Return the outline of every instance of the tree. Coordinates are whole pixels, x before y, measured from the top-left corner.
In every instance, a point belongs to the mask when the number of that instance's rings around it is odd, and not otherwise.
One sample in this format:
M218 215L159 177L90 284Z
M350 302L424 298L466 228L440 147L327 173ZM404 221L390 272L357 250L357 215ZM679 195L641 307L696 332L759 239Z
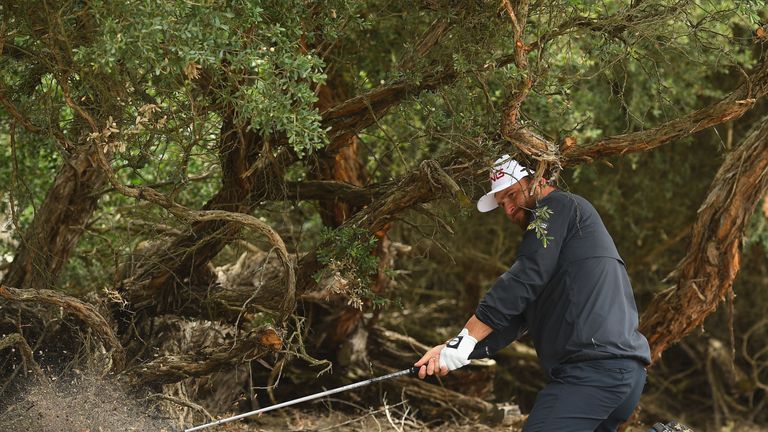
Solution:
M62 307L99 336L96 342L110 352L109 368L141 384L160 385L208 375L230 365L255 365L254 359L270 359L276 372L297 357L316 366L342 362L359 371L374 344L350 347L353 340L401 340L373 325L396 314L386 304L397 297L407 304L420 298L398 293L394 257L405 239L415 243L440 238L423 232L460 226L491 162L499 152L514 152L541 175L601 194L584 179L601 177L647 201L662 192L644 177L670 162L651 155L676 154L684 167L705 166L715 172L719 140L707 131L727 127L723 161L707 193L702 176L679 171L667 180L668 188L697 179L697 193L708 195L693 226L691 248L669 280L675 287L659 293L660 277L643 279L641 292L659 292L644 312L643 324L656 356L699 326L732 289L741 254L740 237L750 233L749 217L767 192L765 126L757 112L768 89L768 64L760 52L767 35L759 20L766 8L756 1L647 0L592 2L567 0L482 2L278 1L198 3L4 2L0 93L9 225L14 228L1 288L4 333L19 333L32 347L65 330L46 331L47 304ZM671 214L653 235L638 227L616 239L620 243L646 237L649 244L672 228L680 232L673 247L689 232L683 206L698 206L691 193L678 208L668 202L639 209L622 208L622 197L604 193L608 218L626 216L628 221ZM465 250L449 248L449 255L463 263L445 274L468 272L493 236L492 228L466 227ZM221 333L214 341L199 334L154 356L148 351L163 333L179 340L202 322ZM478 276L445 285L442 292L476 297L483 278ZM488 266L498 268L512 243L502 240ZM483 411L488 405L468 399L467 408ZM601 164L636 173L622 177ZM19 316L35 324L20 332ZM435 390L420 384L419 391L434 398ZM675 257L674 251L660 249L656 257Z

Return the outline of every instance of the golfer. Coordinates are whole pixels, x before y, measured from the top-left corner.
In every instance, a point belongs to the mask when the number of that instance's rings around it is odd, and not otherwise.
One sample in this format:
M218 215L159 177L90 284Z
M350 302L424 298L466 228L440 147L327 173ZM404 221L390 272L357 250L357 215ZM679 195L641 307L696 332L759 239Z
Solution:
M549 377L549 383L539 392L523 431L615 431L632 413L638 402L646 380L645 366L651 363L648 341L638 330L638 313L624 263L595 208L585 198L552 187L543 179L533 193L531 172L507 155L497 160L491 173L491 190L477 202L478 211L485 212L501 207L510 221L521 227L524 233L515 262L490 288L461 332L447 343L431 348L416 364L420 378L430 375L444 375L469 363L469 358L490 356L528 331L533 342L541 365ZM552 213L538 222L546 232L546 238L539 238L531 225L535 209L545 207Z

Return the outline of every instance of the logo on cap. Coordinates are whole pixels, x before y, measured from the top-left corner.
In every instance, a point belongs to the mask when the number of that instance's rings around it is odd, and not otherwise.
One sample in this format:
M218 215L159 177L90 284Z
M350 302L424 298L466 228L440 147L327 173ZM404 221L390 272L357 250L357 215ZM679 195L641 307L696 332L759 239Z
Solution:
M503 177L506 173L502 170L496 170L491 173L490 178L491 181L495 181Z

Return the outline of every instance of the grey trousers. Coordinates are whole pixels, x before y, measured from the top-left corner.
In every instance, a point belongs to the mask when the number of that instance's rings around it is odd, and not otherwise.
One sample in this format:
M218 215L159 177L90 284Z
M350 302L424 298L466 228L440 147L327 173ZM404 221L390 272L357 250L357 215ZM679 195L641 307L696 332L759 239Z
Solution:
M645 384L647 375L643 364L633 359L608 359L587 361L561 365L550 370L551 381L537 396L534 406L524 427L522 432L590 432L597 431L601 432L614 431L631 415L639 400Z

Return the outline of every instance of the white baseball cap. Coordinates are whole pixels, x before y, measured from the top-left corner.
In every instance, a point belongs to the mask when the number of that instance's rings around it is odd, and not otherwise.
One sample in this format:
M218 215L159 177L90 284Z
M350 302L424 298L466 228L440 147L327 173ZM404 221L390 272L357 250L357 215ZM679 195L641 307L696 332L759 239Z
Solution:
M517 183L526 176L532 174L528 169L524 167L517 161L513 159L508 155L504 155L496 160L490 174L491 186L491 191L481 197L477 203L477 207L480 212L487 212L499 207L494 195L495 193L505 189Z

